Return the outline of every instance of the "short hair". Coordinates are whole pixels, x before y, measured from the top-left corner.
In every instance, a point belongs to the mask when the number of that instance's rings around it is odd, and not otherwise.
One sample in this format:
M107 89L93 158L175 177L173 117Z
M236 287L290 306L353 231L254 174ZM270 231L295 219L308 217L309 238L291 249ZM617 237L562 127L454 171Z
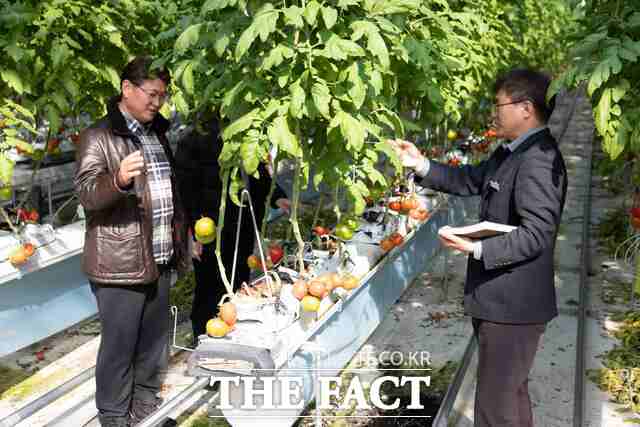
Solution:
M529 100L533 105L539 119L546 123L553 112L555 101L555 97L551 99L549 103L546 102L546 96L551 80L549 76L541 72L528 69L513 69L497 79L494 86L495 93L502 91L513 100Z
M147 56L138 56L129 62L124 68L120 77L121 79L121 83L127 80L137 85L141 85L146 80L160 79L167 85L169 85L171 80L170 74L166 68L160 67L152 69L151 66L153 61L151 57Z

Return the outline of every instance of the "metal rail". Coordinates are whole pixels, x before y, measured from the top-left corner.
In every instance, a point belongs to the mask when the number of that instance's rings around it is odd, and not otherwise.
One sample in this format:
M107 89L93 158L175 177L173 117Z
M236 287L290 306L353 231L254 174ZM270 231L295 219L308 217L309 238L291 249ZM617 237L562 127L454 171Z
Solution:
M588 179L583 210L582 237L582 242L580 258L581 262L579 289L578 310L578 327L577 334L574 394L573 427L582 427L584 414L584 391L585 357L584 353L585 341L585 328L586 306L588 295L588 276L590 261L590 252L589 248L591 215L592 181L593 141L586 147L589 151L587 158Z
M470 338L461 361L455 373L452 381L449 386L432 424L435 427L449 427L449 421L453 407L468 370L470 364L477 347L477 341L475 335L472 334Z
M41 409L45 407L90 379L95 375L95 366L92 366L61 385L53 389L4 418L0 422L0 427L12 427L24 420L28 418Z
M204 377L197 379L187 388L162 405L159 409L139 423L136 427L155 427L166 421L168 414L183 402L208 385L210 381L210 377Z

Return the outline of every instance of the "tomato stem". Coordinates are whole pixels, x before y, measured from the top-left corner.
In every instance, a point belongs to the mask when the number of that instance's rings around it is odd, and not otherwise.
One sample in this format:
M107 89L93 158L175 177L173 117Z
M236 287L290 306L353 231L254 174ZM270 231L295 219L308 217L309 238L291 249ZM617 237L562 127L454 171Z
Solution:
M36 162L31 175L29 189L22 199L19 203L16 209L22 209L26 203L29 199L32 193L34 186L35 179L41 167L45 157L47 155L49 148L49 143L51 139L51 127L49 126L47 133L47 137L44 149L44 153ZM53 215L53 212L49 213Z
M17 229L16 229L9 216L4 208L0 206L0 212L8 224L10 228L15 235L18 240L20 240L19 233Z
M271 204L271 200L273 196L275 190L276 184L276 180L278 172L279 157L277 155L273 163L273 169L270 186L269 190L268 195L265 201L265 208L264 210L265 214L263 217L261 227L261 234L264 238L266 235L266 231L268 219L269 215L266 213L270 212Z
M315 210L313 219L312 223L312 227L319 225L317 222L318 220L323 201L324 195L321 191L320 193L317 201L317 205Z
M221 278L226 289L229 294L233 294L233 287L227 276L225 267L221 257L221 249L222 231L224 227L224 222L226 207L226 200L228 193L228 186L230 174L230 169L223 170L222 189L221 200L219 208L218 223L217 230L215 255L218 263Z
M295 238L298 245L297 258L299 266L299 272L302 276L304 269L304 263L303 259L304 251L304 242L301 236L298 220L298 210L300 195L300 185L301 165L302 159L298 158L295 161L295 165L293 185L293 196L290 220Z

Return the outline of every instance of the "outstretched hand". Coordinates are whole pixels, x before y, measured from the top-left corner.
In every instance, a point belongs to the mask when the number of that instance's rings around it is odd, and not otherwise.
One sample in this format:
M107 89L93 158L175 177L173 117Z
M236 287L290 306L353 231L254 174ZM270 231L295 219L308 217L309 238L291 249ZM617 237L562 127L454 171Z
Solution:
M415 169L425 162L425 158L415 145L413 143L399 139L387 140L387 142L392 147L402 163L402 166Z

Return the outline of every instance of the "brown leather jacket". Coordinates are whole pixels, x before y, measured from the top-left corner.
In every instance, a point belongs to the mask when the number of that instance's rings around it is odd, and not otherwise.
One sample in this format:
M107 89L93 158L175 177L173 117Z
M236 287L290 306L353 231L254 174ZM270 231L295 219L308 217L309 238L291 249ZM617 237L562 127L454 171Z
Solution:
M85 241L82 262L84 272L91 282L118 285L135 285L151 283L158 279L160 273L153 256L152 241L152 218L150 194L145 174L135 178L132 190L124 191L117 186L115 179L122 159L137 149L137 138L131 134L117 105L120 100L116 98L109 103L107 116L81 133L76 155L77 169L74 182L76 192L85 211L86 221ZM174 208L173 225L173 243L174 253L171 265L181 272L187 271L186 224L174 173L171 175ZM169 126L168 121L158 114L152 123L152 127L165 150L171 166L175 171L175 163L165 133Z

